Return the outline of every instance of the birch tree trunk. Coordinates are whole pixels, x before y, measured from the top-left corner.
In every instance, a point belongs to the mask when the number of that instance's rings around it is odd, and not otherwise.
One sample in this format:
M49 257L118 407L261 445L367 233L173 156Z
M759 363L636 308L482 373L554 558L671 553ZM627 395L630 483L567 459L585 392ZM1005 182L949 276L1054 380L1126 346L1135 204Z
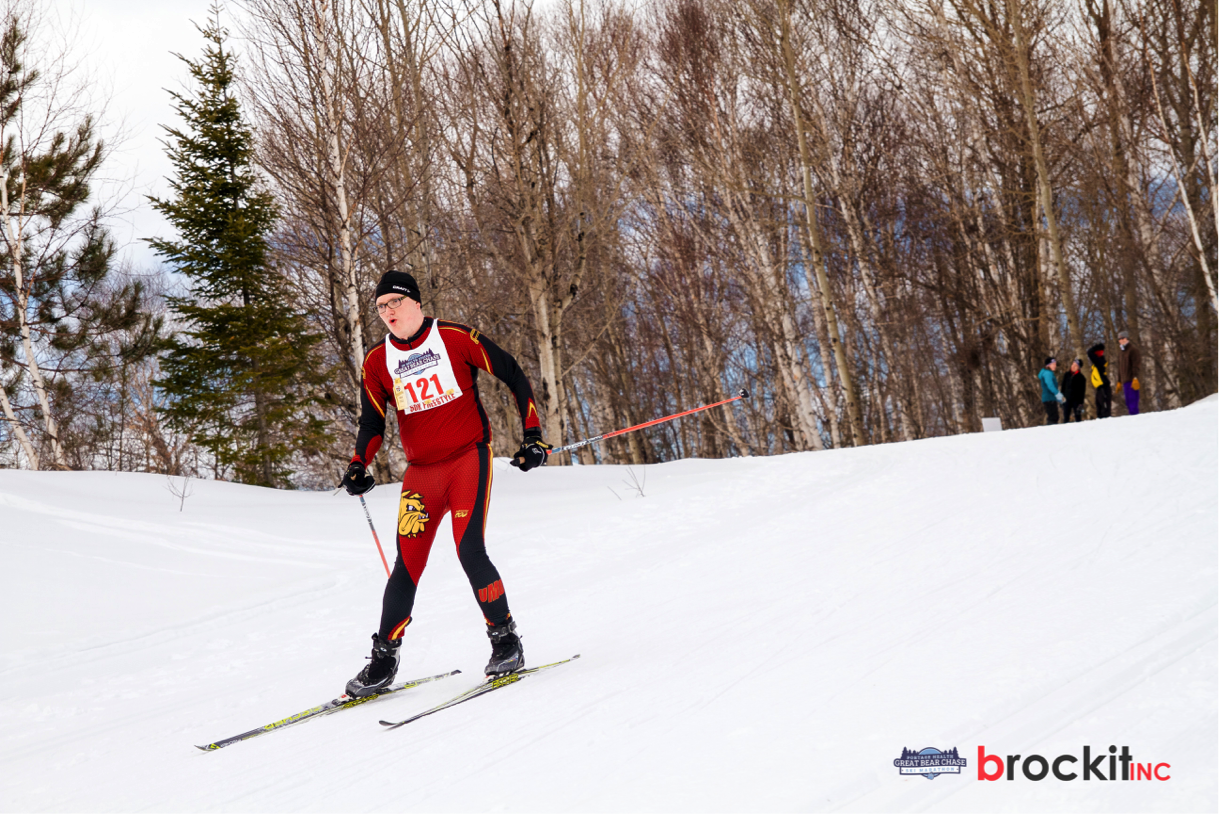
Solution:
M804 202L806 236L811 255L810 260L815 274L827 331L844 396L853 445L864 444L863 420L858 394L846 356L838 323L836 309L825 268L820 235L815 213L815 195L812 183L812 158L805 127L800 95L800 87L796 72L794 49L791 42L791 0L781 0L780 18L782 58L787 84L787 94L795 128L800 159Z
M1219 189L1215 189L1215 177L1214 166L1210 158L1210 130L1202 120L1202 101L1198 96L1198 85L1195 81L1187 52L1181 64L1190 85L1190 94L1193 98L1193 110L1198 128L1198 143L1202 145L1202 163L1207 169L1207 185L1210 189L1210 217L1214 218L1215 229L1219 235ZM1186 202L1186 210L1190 215L1190 231L1193 235L1193 243L1198 249L1198 262L1202 264L1202 277L1206 278L1207 290L1210 295L1210 305L1215 311L1215 316L1219 316L1219 294L1215 294L1215 281L1207 261L1207 254L1193 209L1185 194L1185 186L1178 173L1178 181L1181 191L1181 199ZM1160 104L1157 90L1156 104L1163 116L1163 108Z
M334 10L329 0L314 0L315 33L322 97L322 110L329 172L338 218L339 241L341 254L340 285L345 305L345 330L349 338L352 362L357 373L361 368L365 354L364 338L357 280L355 274L355 261L346 180L346 158L341 139L342 128L341 101L336 87L337 65L340 50L334 31Z
M31 442L18 421L5 388L0 384L0 405L16 436L22 449L25 453L30 463L30 468L35 471L39 469L39 458Z
M1069 270L1066 265L1053 199L1048 162L1045 156L1040 127L1037 117L1037 97L1030 74L1030 49L1027 41L1022 6L1023 0L1006 0L1009 23L1013 32L1020 91L1020 101L1024 112L1036 170L1040 202L1047 229L1052 261L1056 270L1068 325L1069 337L1077 358L1086 358Z
M834 352L834 344L829 332L824 301L813 265L811 248L808 243L808 230L803 226L796 226L802 251L802 265L810 295L810 308L821 354L821 361L824 372L829 397L822 399L830 429L831 445L835 448L842 447L843 441L836 402L835 369L837 365Z
M889 373L897 383L897 356L885 324L886 320L873 280L876 269L872 247L863 235L859 219L854 209L853 188L844 189L842 176L838 167L838 161L831 157L828 163L837 188L840 205L849 239L859 267L859 272L868 302L873 325L880 339L883 352L889 364ZM898 440L913 440L916 434L900 394L900 384L894 387L898 392L894 399L894 407L898 414L901 436Z
M1134 137L1124 80L1121 75L1122 65L1118 59L1109 4L1105 1L1098 12L1089 2L1089 13L1096 27L1099 43L1098 61L1101 72L1111 135L1112 166L1118 182L1123 187L1117 198L1119 212L1147 276L1154 279L1160 275L1161 259L1160 248L1146 191L1141 181L1137 158L1138 142ZM1129 268L1122 289L1127 328L1142 347L1141 315L1138 300L1137 276ZM1151 390L1155 390L1155 366L1149 366ZM1176 388L1171 388L1170 402L1177 396ZM1093 389L1088 381L1089 393Z
M729 178L724 185L724 194L729 199L724 213L745 245L751 264L757 271L751 275L760 301L764 304L766 315L777 315L779 340L774 349L783 390L791 405L798 429L803 437L803 448L821 450L825 448L817 429L815 410L805 375L798 362L800 338L797 333L790 311L781 300L788 294L783 267L773 255L766 243L766 237L751 210L749 202L732 190L740 182Z
M429 299L429 307L439 314L444 312L449 292L441 285L436 266L432 235L435 198L435 178L433 132L434 114L427 102L429 91L424 82L424 73L431 55L430 45L436 24L427 3L420 0L412 10L407 0L375 0L376 27L379 31L391 93L396 138L404 140L409 133L409 146L399 151L390 182L400 187L399 194L410 195L403 211L404 226L412 239L406 249L406 256ZM442 30L438 35L441 40L450 34Z
M8 192L9 172L5 168L0 174L0 206L5 218L5 238L8 245L13 272L16 297L16 313L26 365L39 402L44 422L44 428L51 445L56 465L63 470L68 468L65 456L58 434L58 428L51 411L47 389L33 346L29 321L29 303L30 287L24 278L23 267L24 237L19 215L11 213ZM37 470L39 460L37 455L31 455L31 463ZM20 437L24 439L24 433L11 417ZM11 412L5 395L6 415ZM24 209L24 195L19 205ZM29 448L27 454L33 451Z

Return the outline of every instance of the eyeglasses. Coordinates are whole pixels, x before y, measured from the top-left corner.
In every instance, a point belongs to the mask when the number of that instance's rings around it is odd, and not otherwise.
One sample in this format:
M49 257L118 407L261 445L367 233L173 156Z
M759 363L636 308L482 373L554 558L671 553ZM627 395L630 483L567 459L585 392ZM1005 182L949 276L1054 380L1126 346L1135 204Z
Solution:
M384 313L388 310L395 310L401 306L406 297L401 296L382 303L378 303L376 306L379 313Z

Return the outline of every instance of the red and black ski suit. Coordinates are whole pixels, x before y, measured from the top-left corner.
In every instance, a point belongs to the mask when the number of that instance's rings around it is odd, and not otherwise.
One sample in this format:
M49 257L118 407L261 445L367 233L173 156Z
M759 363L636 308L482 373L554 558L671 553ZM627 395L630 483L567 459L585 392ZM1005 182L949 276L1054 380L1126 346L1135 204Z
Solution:
M479 397L477 379L479 371L490 373L510 387L525 430L540 428L529 380L513 357L469 326L426 317L420 331L406 342L389 336L370 351L363 362L361 412L354 459L367 466L379 450L385 433L387 404L395 404L402 445L409 465L404 476L398 514L397 557L384 594L379 635L390 640L400 638L411 617L417 587L442 516L450 511L457 554L488 624L500 625L511 618L503 584L485 549L484 531L491 489L491 428Z

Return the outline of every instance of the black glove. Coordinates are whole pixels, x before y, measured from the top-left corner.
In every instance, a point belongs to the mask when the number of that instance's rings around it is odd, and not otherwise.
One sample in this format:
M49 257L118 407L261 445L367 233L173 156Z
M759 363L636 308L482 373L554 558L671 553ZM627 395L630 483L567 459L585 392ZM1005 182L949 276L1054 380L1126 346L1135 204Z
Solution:
M515 454L510 462L512 466L519 468L523 473L532 469L546 464L551 445L547 444L542 440L540 432L536 430L530 430L525 433L524 441L521 447Z
M358 461L353 461L348 468L342 480L342 484L348 493L353 496L365 494L373 489L375 485L375 479L370 475L366 473L365 466Z

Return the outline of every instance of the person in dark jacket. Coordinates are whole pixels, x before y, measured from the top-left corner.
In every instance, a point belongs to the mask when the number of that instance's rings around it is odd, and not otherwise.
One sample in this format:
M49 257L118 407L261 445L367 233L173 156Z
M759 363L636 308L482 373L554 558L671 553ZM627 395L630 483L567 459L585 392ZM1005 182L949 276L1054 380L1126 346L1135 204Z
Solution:
M1120 349L1118 360L1118 390L1123 393L1129 416L1133 416L1139 414L1140 385L1138 377L1140 368L1141 353L1135 345L1130 341L1128 332L1122 331L1118 334Z
M1082 370L1082 361L1076 358L1071 364L1070 369L1064 374L1060 389L1066 400L1063 405L1064 415L1064 423L1070 423L1073 416L1077 423L1082 422L1083 406L1086 395L1086 380Z
M1058 389L1067 399L1063 404L1063 424L1070 424L1070 420L1074 416L1076 424L1084 420L1084 398L1087 394L1087 381L1084 377L1084 364L1078 359L1074 359L1067 373L1063 373L1062 384L1058 384Z
M1065 397L1058 389L1054 373L1056 369L1056 360L1052 357L1047 357L1044 365L1038 376L1041 387L1041 400L1046 413L1047 425L1057 424L1059 420L1059 404L1065 402Z
M1094 344L1086 353L1092 365L1091 380L1096 393L1097 418L1111 417L1112 392L1111 384L1107 374L1107 361L1105 355L1105 346L1102 342Z

